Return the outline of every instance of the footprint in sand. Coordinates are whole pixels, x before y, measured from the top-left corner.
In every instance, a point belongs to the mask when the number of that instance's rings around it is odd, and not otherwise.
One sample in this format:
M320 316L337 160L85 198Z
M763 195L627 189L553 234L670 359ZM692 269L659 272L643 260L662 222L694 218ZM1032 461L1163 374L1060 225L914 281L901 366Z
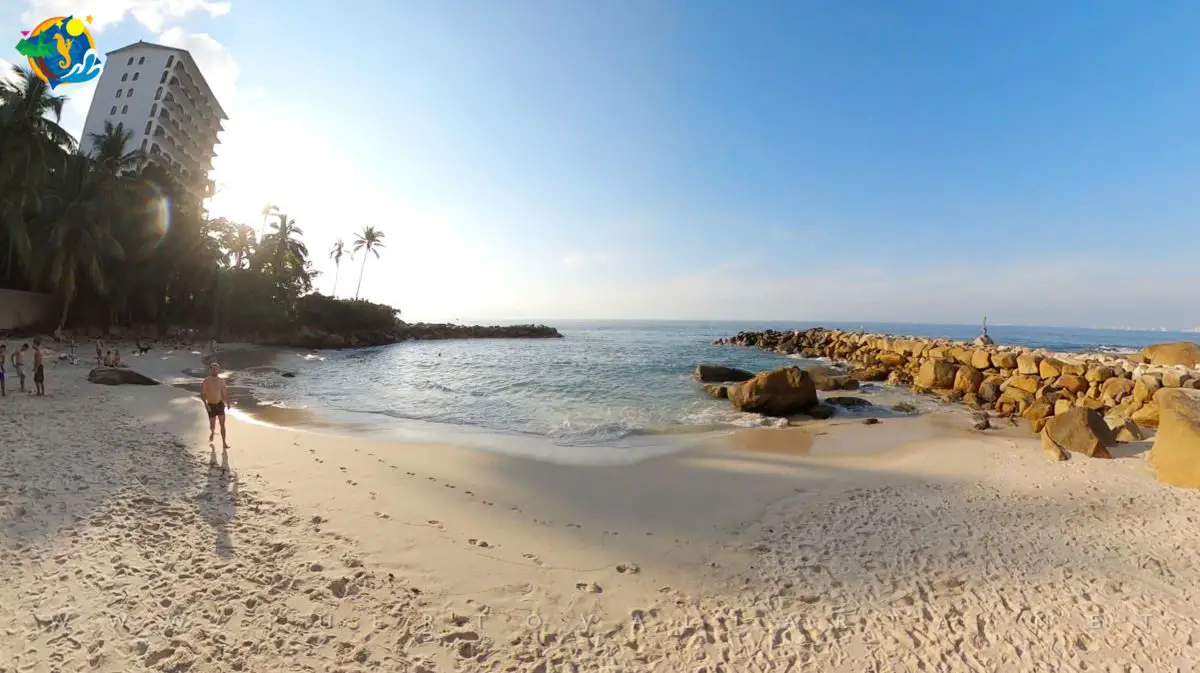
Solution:
M378 497L377 496L376 492L369 492L369 495L370 499L374 500Z
M444 488L445 487L452 489L456 489L456 486L451 484L444 484Z
M437 528L442 529L444 528L443 524L437 520L428 520L428 524Z
M575 585L578 590L593 593L602 593L602 587L594 582L580 582Z
M630 564L618 564L616 567L617 572L623 574L640 574L640 567L635 564Z
M483 540L478 540L473 538L468 540L468 543L474 546L484 548L488 548L492 546L488 542Z
M617 536L619 534L615 531L610 531L607 530L603 531L604 536L605 535Z
M436 482L436 478L432 476L428 476L430 477L427 477L427 480L434 482Z
M389 519L391 518L389 514L376 511L378 512L374 512L375 516L382 519Z
M579 524L575 523L570 523L566 525L568 526L566 527L571 528L581 529L583 527Z
M536 565L540 566L544 565L541 559L537 555L529 553L526 553L521 556L526 559L532 561Z
M341 466L340 465L339 470L345 472L347 471L347 468L343 466Z
M412 477L417 475L415 473L410 471L406 471L406 476Z
M489 506L493 506L494 504L493 502L489 501L482 501L482 504Z
M357 486L357 482L352 480L348 480L345 482L349 485L353 486Z
M469 495L473 496L474 494L472 491L468 490L467 490L463 492L467 495Z

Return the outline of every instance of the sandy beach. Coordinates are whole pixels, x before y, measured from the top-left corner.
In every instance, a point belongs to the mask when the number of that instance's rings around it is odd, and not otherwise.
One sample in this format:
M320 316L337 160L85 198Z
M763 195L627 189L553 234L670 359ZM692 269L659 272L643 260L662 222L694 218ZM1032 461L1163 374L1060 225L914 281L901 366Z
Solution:
M686 671L691 673L799 671L1189 671L1200 658L1200 493L1159 485L1144 460L1150 442L1123 445L1117 459L1046 462L1029 433L980 434L954 414L888 419L875 425L832 421L801 430L753 430L706 438L689 450L625 466L556 465L449 446L393 444L354 434L294 430L231 415L228 453L210 447L201 404L186 391L168 386L110 388L86 383L87 366L49 365L46 399L11 393L0 401L0 557L4 579L0 612L0 672L101 671ZM199 365L199 356L181 352L129 360L134 368L157 377Z

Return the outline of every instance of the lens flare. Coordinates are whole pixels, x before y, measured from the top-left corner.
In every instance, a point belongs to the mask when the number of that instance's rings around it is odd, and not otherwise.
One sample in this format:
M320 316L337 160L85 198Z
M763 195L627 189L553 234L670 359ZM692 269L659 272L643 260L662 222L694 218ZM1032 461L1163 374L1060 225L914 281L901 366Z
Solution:
M148 231L153 231L156 236L155 246L160 245L169 232L171 224L171 199L159 187L152 184L147 185L150 193L145 201L144 214L144 221Z

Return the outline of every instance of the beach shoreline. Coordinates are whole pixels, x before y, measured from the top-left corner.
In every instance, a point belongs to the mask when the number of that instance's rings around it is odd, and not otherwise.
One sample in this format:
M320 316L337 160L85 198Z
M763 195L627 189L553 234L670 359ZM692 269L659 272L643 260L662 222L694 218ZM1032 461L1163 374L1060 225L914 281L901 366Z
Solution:
M1200 577L1200 556L1188 524L1200 495L1155 483L1137 447L1118 460L1046 464L1029 437L987 436L919 417L778 431L772 436L811 435L790 447L703 443L632 465L561 465L460 448L387 442L359 434L303 431L230 416L229 478L206 463L222 453L209 447L203 410L189 392L169 386L111 388L87 384L85 366L50 366L47 398L4 399L11 434L29 437L0 458L6 579L0 629L17 670L275 670L283 660L293 670L557 671L561 670L734 671L816 666L818 670L1015 670L1131 662L1153 671L1200 658L1192 634L1200 635L1195 583ZM891 445L860 450L874 436Z

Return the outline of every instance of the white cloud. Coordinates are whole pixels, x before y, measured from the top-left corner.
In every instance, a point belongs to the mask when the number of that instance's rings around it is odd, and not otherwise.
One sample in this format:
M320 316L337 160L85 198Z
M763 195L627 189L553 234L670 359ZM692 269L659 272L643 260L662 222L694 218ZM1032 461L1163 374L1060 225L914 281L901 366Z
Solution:
M0 81L14 81L16 76L13 70L13 64L5 59L0 58Z
M156 41L160 44L187 50L196 62L210 88L228 114L237 102L236 89L240 66L230 51L210 35L205 33L188 33L177 26L165 31L158 36Z
M25 0L26 7L21 16L22 23L31 27L37 22L56 16L77 15L94 17L90 28L95 33L99 33L109 26L120 23L129 15L150 31L160 32L169 19L182 19L193 13L206 13L212 17L222 16L231 10L230 0Z

